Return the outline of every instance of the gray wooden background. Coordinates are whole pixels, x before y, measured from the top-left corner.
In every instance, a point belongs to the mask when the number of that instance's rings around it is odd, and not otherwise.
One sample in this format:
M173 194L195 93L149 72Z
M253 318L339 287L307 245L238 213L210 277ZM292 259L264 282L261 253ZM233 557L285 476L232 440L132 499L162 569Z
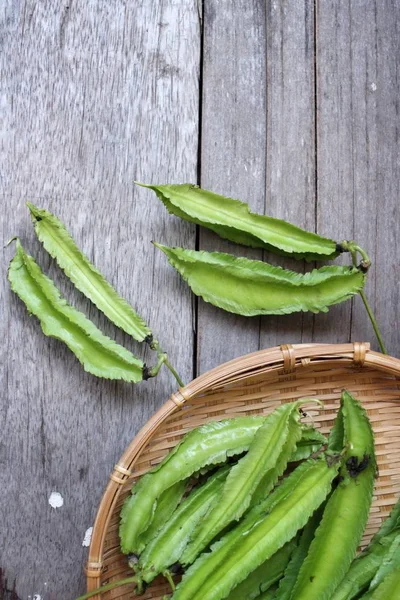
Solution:
M1 245L16 234L74 304L86 312L109 335L141 354L141 350L114 328L71 287L36 241L25 204L28 199L59 214L83 249L154 328L186 383L195 375L236 356L285 342L368 340L377 345L359 299L332 309L328 314L246 319L232 316L192 298L190 292L149 241L209 249L223 249L260 259L263 253L234 246L169 216L150 191L133 187L133 180L164 183L189 181L248 202L254 210L281 217L335 239L354 238L369 250L374 264L366 289L391 354L400 355L399 300L399 196L400 0L204 0L3 0L0 4L1 64ZM85 531L92 523L112 466L140 427L176 387L168 372L139 386L98 380L86 374L64 346L43 336L37 322L8 288L5 270L14 250L11 246L1 251L1 295L0 530L0 599L71 600L85 588L83 571L88 549L82 546ZM56 510L47 503L52 491L60 492L65 504Z

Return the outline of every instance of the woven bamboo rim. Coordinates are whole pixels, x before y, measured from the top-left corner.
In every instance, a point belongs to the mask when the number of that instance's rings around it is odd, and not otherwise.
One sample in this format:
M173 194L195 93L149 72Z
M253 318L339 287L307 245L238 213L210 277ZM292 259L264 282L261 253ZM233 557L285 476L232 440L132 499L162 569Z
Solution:
M345 344L287 344L247 355L228 362L202 375L172 395L145 425L131 443L115 466L100 504L94 526L86 571L88 591L93 591L101 585L131 575L126 558L119 550L118 528L119 514L123 502L135 480L162 459L187 431L205 422L247 414L266 414L282 403L303 397L319 397L324 403L323 409L312 405L306 409L307 419L324 433L329 431L336 413L342 389L346 388L362 400L371 420L375 434L379 476L377 480L374 500L362 545L366 544L388 514L400 494L400 360L371 351L369 344L356 342ZM141 598L161 599L170 590L163 580L157 578ZM134 586L123 586L101 595L102 600L134 598Z

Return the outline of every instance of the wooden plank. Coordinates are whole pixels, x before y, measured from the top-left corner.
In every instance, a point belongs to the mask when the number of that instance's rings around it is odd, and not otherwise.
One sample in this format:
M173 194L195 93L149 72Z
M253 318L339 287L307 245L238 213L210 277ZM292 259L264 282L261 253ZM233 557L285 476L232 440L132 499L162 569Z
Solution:
M201 186L207 189L248 202L253 211L263 212L265 201L266 102L265 83L265 11L264 2L239 0L233 4L227 0L205 0L204 5L203 88L201 150ZM229 359L258 349L259 339L259 318L247 319L223 312L200 299L198 303L198 370L203 372ZM261 258L261 251L248 249L226 242L210 232L200 230L200 249L211 251L223 251L254 258Z
M314 81L313 2L307 1L293 4L290 9L283 3L269 3L266 14L264 4L255 1L233 8L229 2L205 3L204 28L203 117L201 167L201 186L248 201L253 210L286 219L313 230L315 222L314 167ZM201 372L239 355L264 347L289 342L308 341L311 337L312 318L308 316L270 317L260 320L243 318L225 313L200 301L198 311L199 367ZM201 230L200 248L210 250L221 250L260 259L263 253L226 243L210 233ZM264 258L270 262L302 270L303 264L264 253Z
M314 82L314 1L303 0L292 4L277 2L268 2L267 29L267 89L268 99L267 146L266 213L287 220L310 231L315 230L315 171ZM262 319L260 342L262 348L288 343L309 342L312 334L312 317L308 314L295 314L286 316L269 316ZM296 271L305 271L305 263L289 259L284 259L265 253L264 258L268 261Z
M399 300L398 286L395 279L400 256L400 249L397 239L399 216L399 180L398 101L400 86L398 72L400 4L397 0L381 2L370 0L366 2L330 2L318 3L317 24L318 102L318 230L337 238L353 238L368 251L373 262L366 291L383 333L389 352L396 355L399 351L400 333L393 325L397 319ZM319 340L344 341L350 339L371 341L374 348L379 349L360 298L355 298L352 311L348 303L331 310L328 316L316 317L315 338Z
M49 5L11 0L3 6L2 33L4 38L2 111L5 119L2 143L2 238L6 240L16 233L60 285L65 295L99 324L105 332L141 354L142 350L114 328L71 287L35 241L24 202L29 199L55 212L65 221L79 244L117 288L150 323L186 381L192 379L192 313L190 292L149 243L153 238L168 244L195 245L195 229L169 217L147 190L134 189L133 180L155 181L194 180L197 171L198 89L200 30L196 0L123 3L90 2ZM1 383L7 398L1 409L0 471L2 540L0 558L3 575L1 597L15 585L15 598L40 597L45 600L75 597L85 590L83 568L88 550L81 545L86 530L92 523L112 466L139 428L177 386L166 370L157 379L134 388L127 384L98 380L85 373L66 348L56 341L44 338L36 319L29 318L23 305L8 289L3 266L13 254L12 246L5 251L1 276L1 299L3 308L1 362L3 368ZM52 509L47 501L54 490L64 497L63 508Z

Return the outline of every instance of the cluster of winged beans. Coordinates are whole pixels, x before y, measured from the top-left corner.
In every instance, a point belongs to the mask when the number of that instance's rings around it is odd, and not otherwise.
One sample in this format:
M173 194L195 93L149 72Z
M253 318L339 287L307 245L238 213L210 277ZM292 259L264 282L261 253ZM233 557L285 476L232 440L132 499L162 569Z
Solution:
M155 244L167 257L170 263L181 275L195 294L210 303L227 311L246 316L293 313L299 311L326 312L329 306L342 302L363 290L370 261L365 252L353 242L337 243L333 240L304 230L285 221L251 212L245 203L213 193L190 184L145 186L152 189L161 200L169 212L185 220L210 229L222 237L236 243L277 253L281 255L310 261L335 259L340 253L347 251L352 254L353 266L326 266L307 273L297 273L260 261L237 257L226 253L198 251ZM363 257L357 266L357 252Z
M240 417L207 424L191 431L161 463L136 483L121 512L120 535L122 551L127 554L135 575L122 581L135 584L138 595L158 575L163 574L172 586L171 600L248 600L269 598L275 600L350 600L361 597L376 600L394 600L400 598L400 502L365 551L355 558L369 515L376 473L373 432L365 410L357 400L344 390L341 405L328 440L314 429L301 423L303 400L282 405L267 416ZM104 586L100 592L121 585L121 581ZM183 575L175 588L174 574ZM87 598L99 591L81 597Z
M58 339L65 343L80 361L86 371L96 376L111 379L120 379L134 383L156 375L162 364L166 363L181 385L183 384L169 363L166 355L160 348L149 327L126 300L120 297L116 291L77 246L61 221L49 212L38 208L28 203L37 236L49 253L76 287L113 323L138 342L147 342L158 354L158 363L150 369L138 358L125 348L104 335L84 314L68 304L52 281L42 271L38 264L24 249L19 239L16 239L16 253L10 264L8 275L12 290L16 293L25 304L30 314L34 314L39 320L44 334Z

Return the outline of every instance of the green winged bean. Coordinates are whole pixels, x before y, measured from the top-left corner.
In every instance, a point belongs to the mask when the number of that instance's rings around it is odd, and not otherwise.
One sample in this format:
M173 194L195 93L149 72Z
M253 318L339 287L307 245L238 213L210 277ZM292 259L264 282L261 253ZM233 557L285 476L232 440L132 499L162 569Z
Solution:
M369 545L353 562L349 570L333 595L332 600L352 600L368 587L376 574L383 560L390 550L391 545L394 539L400 535L400 501L398 501L392 511L388 518L384 520L380 528L371 541Z
M373 434L371 426L365 411L360 404L345 390L342 394L341 404L346 452L340 474L342 479L327 503L321 523L317 530L307 556L301 568L290 600L326 600L330 598L348 570L355 555L367 521L371 504L376 469Z
M18 238L16 244L16 253L10 264L8 276L12 289L26 305L30 313L35 315L39 319L43 333L47 336L55 338L65 343L80 361L86 371L94 375L110 379L120 379L131 382L140 382L143 377L144 363L124 348L101 333L93 323L80 312L68 304L61 296L59 291L53 283L41 270L32 257L25 252Z
M398 500L390 513L389 517L383 521L381 526L378 531L374 536L371 541L371 545L377 542L382 538L386 536L393 531L398 528L400 528L400 500Z
M381 581L381 583L372 591L368 592L362 596L361 595L361 600L398 600L400 597L400 567L397 567L388 573L385 579Z
M149 185L139 184L154 191L158 197L164 204L169 212L187 221L206 227L226 239L243 245L271 250L285 256L290 255L296 258L304 258L308 260L326 260L334 258L344 249L334 241L304 230L294 225L282 220L250 212L248 205L238 200L231 199L200 188L191 184L169 185Z
M400 536L400 530L395 530L381 538L354 560L349 570L332 597L332 600L352 600L359 597L360 593L366 591L389 552L393 541Z
M277 590L277 586L272 586L271 588L257 596L257 600L273 600L275 596Z
M146 530L140 537L140 544L145 546L151 542L157 535L174 512L182 498L186 488L187 480L181 480L176 483L164 491L158 500L150 526Z
M300 569L306 557L316 530L320 523L325 505L324 503L312 516L302 531L299 541L290 558L283 577L280 581L276 595L276 600L289 600Z
M218 533L233 521L237 521L249 507L252 497L261 483L265 496L272 489L278 478L284 471L291 456L295 450L302 433L299 412L301 401L283 405L274 410L267 418L256 434L250 445L248 453L231 469L221 493L210 507L204 518L199 523L193 534L193 539L183 554L182 559L183 564L191 564L201 551L208 546Z
M229 465L220 469L203 484L190 493L188 497L184 500L159 532L145 548L140 557L138 565L142 579L149 584L158 574L163 572L171 565L180 560L181 555L198 520L202 518L211 503L219 495L230 469Z
M46 250L56 261L76 287L88 298L116 325L139 342L152 338L152 332L141 317L137 314L129 303L119 296L117 292L89 260L79 249L61 221L47 210L40 209L28 202L27 205L30 210L36 233Z
M257 430L264 423L265 417L241 417L217 422L212 422L191 431L183 439L166 457L160 465L142 477L132 490L132 496L127 499L121 512L120 538L122 551L126 553L139 553L143 550L143 546L140 542L140 536L148 527L152 520L157 501L162 493L177 482L190 476L204 466L223 462L229 456L242 453L247 450Z
M298 531L303 528L313 513L323 502L331 489L332 482L338 472L339 461L327 461L323 455L318 459L309 463L295 486L279 501L270 510L267 515L263 514L250 530L236 538L236 543L231 546L228 553L222 552L223 560L217 550L224 546L223 540L217 543L215 550L200 557L188 570L172 596L173 600L219 600L226 597L232 589L240 583L255 569L295 536Z
M180 274L190 287L195 295L200 296L206 301L229 312L245 316L277 314L287 314L300 311L327 312L329 306L345 301L363 289L366 276L358 267L338 266L327 266L302 275L261 261L235 257L229 254L167 247L159 244L155 244L167 257L170 263Z
M319 451L327 442L326 437L313 427L307 426L302 426L302 438L297 442L296 449L290 458L290 462L297 462L309 458L314 453Z
M289 560L296 546L295 539L286 544L270 558L250 573L248 577L231 591L226 600L253 600L276 583L282 577Z
M369 589L369 593L373 594L373 593L386 579L394 570L400 570L400 534L394 537L391 543L388 551L382 561L380 566L371 582Z
M190 566L190 577L195 580L201 585L201 581L207 579L213 571L216 565L222 564L231 553L242 538L248 534L255 524L259 522L276 504L288 496L301 480L314 465L314 461L311 459L302 463L280 482L278 486L268 495L250 509L236 526L225 534L222 538L211 546L211 552L204 553Z

